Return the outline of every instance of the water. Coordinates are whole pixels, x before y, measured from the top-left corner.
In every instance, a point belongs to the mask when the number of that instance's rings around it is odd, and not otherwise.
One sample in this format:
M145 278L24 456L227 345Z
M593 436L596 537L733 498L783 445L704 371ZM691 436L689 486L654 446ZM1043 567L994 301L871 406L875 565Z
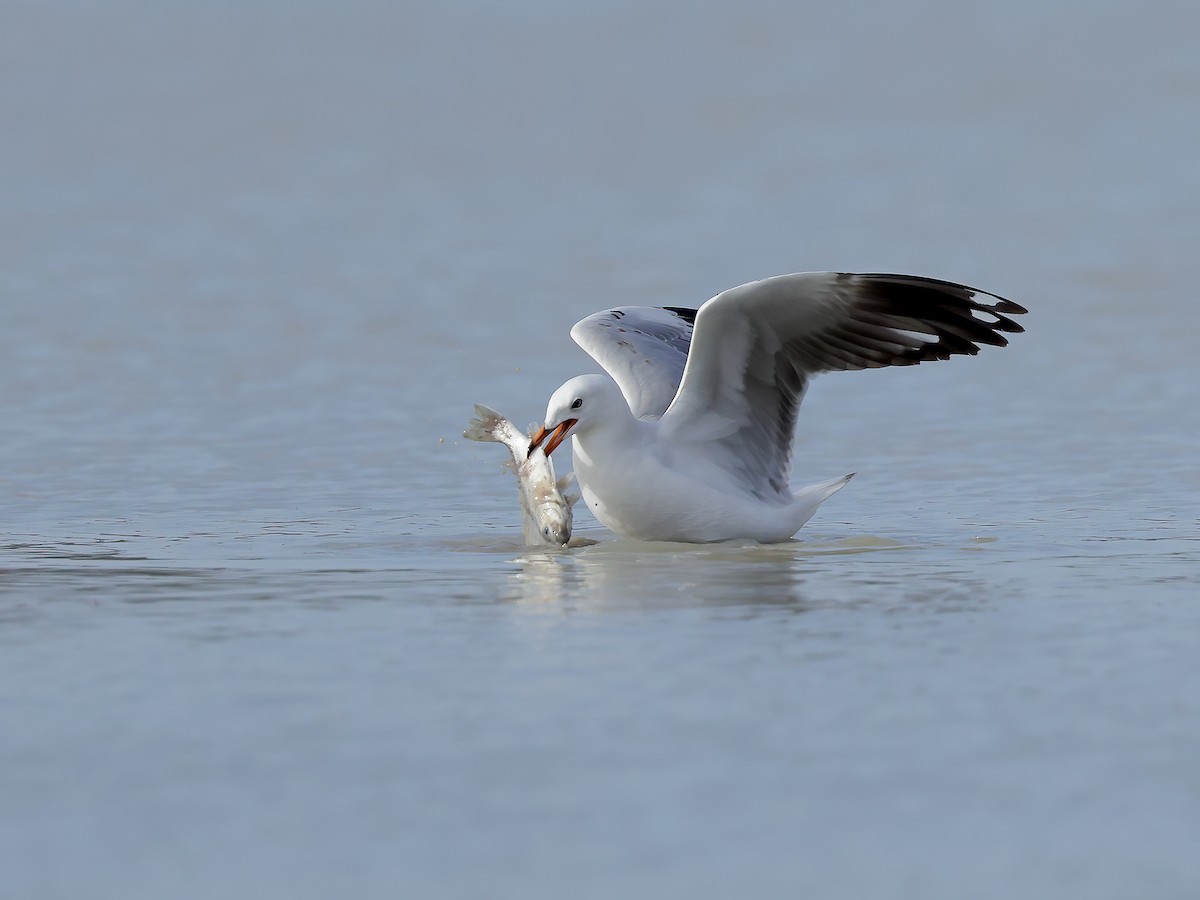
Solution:
M968 7L931 0L899 7L615 3L591 10L538 4L119 3L0 6L0 294L3 298L0 473L0 884L11 897L412 896L1193 897L1200 882L1199 512L1193 251L1200 236L1195 11L1185 4ZM591 367L565 334L575 319L616 302L688 304L756 276L820 268L919 272L977 284L1028 305L1027 334L974 360L818 379L802 409L796 480L860 473L790 545L693 547L616 541L581 512L579 535L599 543L564 553L525 551L502 449L457 438L476 401L531 422L558 383Z

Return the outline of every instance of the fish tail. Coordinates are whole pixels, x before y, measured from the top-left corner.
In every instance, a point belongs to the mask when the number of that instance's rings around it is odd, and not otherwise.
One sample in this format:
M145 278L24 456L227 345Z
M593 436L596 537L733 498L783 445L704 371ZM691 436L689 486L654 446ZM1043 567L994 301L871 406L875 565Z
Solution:
M477 418L471 419L463 433L464 437L470 440L484 442L503 442L497 435L497 431L505 420L501 414L490 408L481 404L475 404L474 408Z

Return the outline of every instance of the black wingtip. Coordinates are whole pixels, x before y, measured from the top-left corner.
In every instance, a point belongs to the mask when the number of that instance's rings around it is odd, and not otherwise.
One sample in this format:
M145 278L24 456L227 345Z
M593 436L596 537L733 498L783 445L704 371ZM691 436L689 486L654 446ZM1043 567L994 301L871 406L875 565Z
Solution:
M673 313L690 325L694 325L696 317L698 313L698 309L672 306L666 306L662 308Z
M994 311L1002 313L1016 315L1027 314L1028 310L1024 307L1010 300L990 294L987 296L992 296L997 302L989 307Z
M927 361L948 359L958 355L975 356L983 346L1008 346L1007 334L1023 333L1024 328L1011 317L1027 313L1025 307L1005 298L967 285L919 276L873 273L849 277L859 308L856 318L863 327L858 336L864 340L863 349L881 338L878 329L892 329L928 335L928 339L890 356L882 349L876 348L875 365L909 365Z

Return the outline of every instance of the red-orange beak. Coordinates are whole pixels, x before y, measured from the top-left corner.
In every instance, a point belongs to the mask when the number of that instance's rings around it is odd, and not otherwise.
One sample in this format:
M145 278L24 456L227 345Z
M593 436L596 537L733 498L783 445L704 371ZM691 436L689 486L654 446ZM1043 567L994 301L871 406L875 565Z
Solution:
M533 450L545 443L544 453L548 456L560 445L567 435L568 431L577 423L577 419L571 418L563 421L552 430L548 430L544 426L539 428L532 437L527 456L532 454Z

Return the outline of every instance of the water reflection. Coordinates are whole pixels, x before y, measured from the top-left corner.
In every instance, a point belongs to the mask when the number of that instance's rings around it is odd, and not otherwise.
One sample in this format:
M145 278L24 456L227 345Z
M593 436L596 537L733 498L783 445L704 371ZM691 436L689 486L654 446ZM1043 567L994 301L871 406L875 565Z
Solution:
M526 553L520 557L510 585L512 599L524 604L558 604L572 609L607 610L709 606L782 606L801 610L806 605L802 589L806 561L789 546L778 548L733 544L704 547L616 540L562 553Z
M922 548L892 539L862 536L850 538L794 542L769 546L736 542L706 546L614 540L566 551L530 551L517 556L504 598L519 604L571 611L618 611L705 607L800 612L821 608L894 607L946 610L975 608L991 594L987 578L942 548ZM895 551L910 551L910 558L898 558Z

